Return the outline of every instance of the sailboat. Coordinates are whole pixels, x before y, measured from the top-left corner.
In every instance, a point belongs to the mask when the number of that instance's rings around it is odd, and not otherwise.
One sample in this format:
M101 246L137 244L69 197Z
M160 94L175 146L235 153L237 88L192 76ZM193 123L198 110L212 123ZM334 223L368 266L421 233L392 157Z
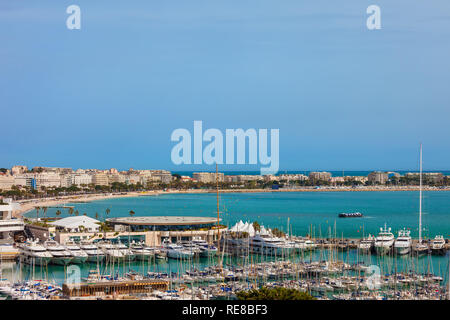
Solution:
M422 144L420 144L420 169L419 178L420 182L419 193L419 239L418 241L413 248L413 251L419 256L423 255L427 253L428 253L428 247L426 244L422 243Z

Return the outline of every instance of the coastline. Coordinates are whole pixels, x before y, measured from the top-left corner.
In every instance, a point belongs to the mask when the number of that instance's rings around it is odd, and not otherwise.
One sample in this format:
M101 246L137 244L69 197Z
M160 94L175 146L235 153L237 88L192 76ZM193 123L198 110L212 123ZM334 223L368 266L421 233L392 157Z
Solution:
M77 203L89 202L108 199L133 197L150 196L156 196L162 194L187 194L210 193L216 193L217 191L213 189L191 189L189 190L172 190L162 191L158 190L152 191L132 192L80 195L60 196L55 198L33 199L22 200L16 201L20 204L21 208L13 212L13 217L20 218L25 214L33 210L37 207L51 207L63 205L66 203ZM219 190L220 193L255 193L270 192L274 193L281 192L374 192L397 191L418 191L419 187L414 186L402 187L361 187L357 188L331 187L310 188L280 189L276 190L268 189L233 189ZM441 189L434 187L425 187L422 191L450 191L450 188Z

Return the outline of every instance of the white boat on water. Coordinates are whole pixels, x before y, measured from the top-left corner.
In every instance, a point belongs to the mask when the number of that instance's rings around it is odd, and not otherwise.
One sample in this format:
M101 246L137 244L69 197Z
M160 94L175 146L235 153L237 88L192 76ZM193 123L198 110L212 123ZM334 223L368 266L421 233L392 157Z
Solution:
M395 240L394 247L395 253L398 255L404 255L409 254L411 250L412 240L412 239L410 235L410 231L405 228L404 229L399 231L397 239Z
M197 245L190 241L181 241L179 244L184 248L189 251L193 252L194 256L200 256L201 252L202 252L200 248Z
M196 245L201 251L200 256L205 257L216 255L217 251L217 247L211 244L209 244L204 240L198 237L194 237L192 240L192 243Z
M375 237L369 234L370 235L366 238L361 239L359 244L358 245L358 249L362 252L367 253L371 251L374 245L375 241Z
M119 241L115 246L119 250L124 254L126 262L127 261L133 261L136 257L135 253L129 248L124 244Z
M391 228L387 228L385 223L384 229L380 227L380 231L378 235L375 240L374 246L375 246L376 253L381 255L389 253L392 248L394 244L395 238L391 231Z
M155 251L150 248L146 247L141 243L135 243L133 242L130 247L131 252L132 251L138 261L139 260L147 261L151 258L155 256Z
M32 265L44 265L48 264L51 260L53 256L44 246L38 244L38 240L34 241L29 241L19 245L20 258L21 262Z
M110 242L105 242L107 241L104 242L100 242L98 243L98 247L105 255L110 261L117 261L119 262L124 260L126 255L113 244Z
M446 243L444 238L442 235L438 235L432 240L431 249L433 254L444 255L445 255L446 251L445 245Z
M84 263L86 262L88 258L88 254L81 249L74 241L66 241L65 246L66 250L70 252L73 257L71 263L80 264Z
M101 262L105 257L105 253L101 250L94 244L88 241L83 241L80 243L80 247L88 256L87 261L90 262Z
M295 248L293 244L288 243L283 239L266 235L258 235L258 234L250 238L250 248L252 248L253 253L259 254L280 256L285 255L289 255L294 252ZM306 246L306 240L305 243Z
M178 244L174 244L169 241L165 240L162 245L161 251L167 252L166 253L168 258L177 259L188 259L193 257L195 253L191 251L186 249L182 246Z
M61 265L65 265L69 264L72 260L73 256L65 247L61 245L57 242L53 240L46 240L43 245L52 255L53 256L50 261L52 264Z

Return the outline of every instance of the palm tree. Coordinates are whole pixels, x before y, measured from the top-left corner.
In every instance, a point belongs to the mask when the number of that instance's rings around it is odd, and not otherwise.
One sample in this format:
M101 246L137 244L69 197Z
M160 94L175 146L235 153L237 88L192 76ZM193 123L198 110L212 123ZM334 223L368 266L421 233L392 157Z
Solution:
M36 209L36 215L36 217L38 221L40 207L38 206L34 208Z
M56 211L56 216L60 217L59 216L61 215L61 211L59 210Z
M129 213L130 217L132 217L135 213L132 209Z
M71 215L72 215L74 211L75 210L71 207L70 207L68 212L70 216Z
M75 216L78 216L79 215L79 211L77 209L75 212Z
M44 219L46 218L46 213L48 208L47 207L43 207Z

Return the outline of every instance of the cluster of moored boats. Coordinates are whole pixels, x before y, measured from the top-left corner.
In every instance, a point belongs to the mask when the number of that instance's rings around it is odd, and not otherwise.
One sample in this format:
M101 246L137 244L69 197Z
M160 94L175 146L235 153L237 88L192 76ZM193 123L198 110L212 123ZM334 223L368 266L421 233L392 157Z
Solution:
M34 241L29 240L24 243L18 245L20 253L19 258L21 262L32 265L43 265L50 264L61 265L91 263L98 263L106 259L117 262L139 260L149 261L153 258L158 259L165 259L169 258L178 259L187 259L195 257L206 257L216 254L217 248L213 245L206 242L205 240L195 238L190 241L183 241L175 243L165 240L160 247L151 247L139 242L131 242L129 247L120 242L103 241L95 243L86 241L82 241L78 244L73 241L69 241L64 244L60 244L54 240L47 240L40 244L38 239Z
M398 237L396 238L389 227L388 229L385 224L384 228L380 228L380 232L376 237L369 235L368 237L361 240L358 247L361 251L369 252L373 251L380 255L392 253L398 255L416 254L420 256L421 255L428 254L445 255L446 251L446 241L442 235L438 235L428 243L425 243L421 238L417 243L413 243L410 233L410 231L405 228L398 232Z

